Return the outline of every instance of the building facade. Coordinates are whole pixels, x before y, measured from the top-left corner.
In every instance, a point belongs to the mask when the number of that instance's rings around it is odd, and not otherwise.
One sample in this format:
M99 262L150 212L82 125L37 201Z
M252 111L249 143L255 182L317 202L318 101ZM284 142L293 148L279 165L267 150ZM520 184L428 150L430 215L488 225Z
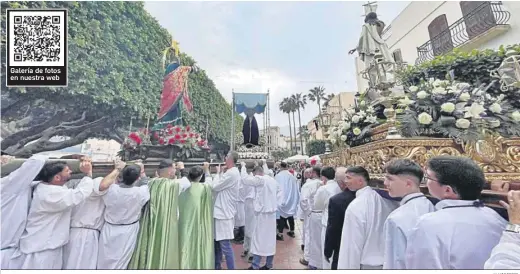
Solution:
M383 37L397 62L405 62L412 65L421 63L432 59L436 56L449 52L456 48L466 51L470 51L474 49L496 49L501 45L514 44L520 42L520 2L516 1L430 1L426 2L411 2L391 23L384 32Z
M328 103L328 105L322 108L322 112L323 124L328 125L337 124L342 118L343 110L355 105L355 92L341 92L332 98ZM325 140L325 132L323 132L323 127L319 127L322 123L321 119L318 115L315 118L308 122L307 126L310 136L310 140Z

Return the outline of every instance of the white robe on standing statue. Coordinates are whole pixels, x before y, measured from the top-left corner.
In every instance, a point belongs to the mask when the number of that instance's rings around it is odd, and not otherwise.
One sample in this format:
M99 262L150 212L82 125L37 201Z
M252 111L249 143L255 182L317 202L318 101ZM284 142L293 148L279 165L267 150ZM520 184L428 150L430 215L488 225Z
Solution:
M338 264L338 269L382 269L384 260L384 247L385 243L384 230L384 223L391 212L397 208L399 204L396 202L382 197L374 190L369 185L356 191L356 197L349 205L345 213L344 222L342 232Z
M35 187L25 230L20 240L20 247L16 250L11 262L16 265L14 268L19 269L54 269L58 270L62 269L63 263L63 248L69 240L69 236L72 208L85 200L93 191L93 183L92 179L85 176L75 189L69 189L64 186L52 185L44 183L40 183Z
M326 184L318 189L315 196L314 201L314 210L322 211L321 218L321 223L322 227L320 237L320 253L322 257L322 269L327 270L331 268L331 264L327 261L324 254L325 240L326 231L328 220L328 209L329 199L333 196L341 192L341 189L335 180L329 180Z
M40 155L34 155L26 161L17 169L12 172L7 176L0 179L1 183L1 261L1 269L12 269L9 265L11 257L16 249L19 245L20 238L25 228L27 220L27 216L31 199L33 181L44 165L48 157Z
M251 247L251 253L260 256L273 256L276 252L276 212L283 199L283 193L281 188L277 182L270 176L250 176L244 180L244 184L245 184L255 187L255 191L257 194L254 203L255 218L257 222L253 232Z
M281 187L284 196L283 197L282 205L280 206L279 211L281 217L286 218L296 215L300 195L299 191L299 187L297 183L296 177L291 174L288 170L283 170L275 176L275 179Z
M303 224L303 234L302 239L305 246L304 253L304 259L309 262L309 255L310 245L309 243L311 239L310 234L310 217L314 203L314 197L317 191L319 186L321 185L321 181L316 179L307 179L305 184L302 186L300 200L299 204L303 214L304 219Z
M100 184L103 178L100 177L93 180L93 194L84 201L72 209L70 229L70 241L64 246L63 263L63 269L96 269L97 265L100 232L104 223L104 215L105 205L102 197L107 191L99 191Z
M213 178L206 176L206 183L213 189L214 205L214 209L213 214L215 223L214 230L214 239L217 241L226 240L230 240L234 238L233 231L234 233L234 217L237 211L237 205L239 198L239 194L238 185L241 178L240 172L237 167L232 167L222 174L218 174Z
M147 203L150 198L149 187L145 185L138 187L128 187L125 185L111 185L106 193L103 197L105 208L104 219L105 223L100 234L97 269L126 269L130 260L135 247L138 233L142 207Z
M437 211L423 215L419 220L409 236L406 252L406 269L483 269L485 262L489 259L492 250L499 242L507 223L496 211L487 207L473 207L475 201L461 200L443 200L434 205Z

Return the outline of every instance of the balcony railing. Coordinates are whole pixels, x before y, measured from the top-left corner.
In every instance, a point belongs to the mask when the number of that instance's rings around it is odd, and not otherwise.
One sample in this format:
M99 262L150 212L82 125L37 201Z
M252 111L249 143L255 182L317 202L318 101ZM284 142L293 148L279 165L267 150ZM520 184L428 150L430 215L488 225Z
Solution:
M418 64L430 60L439 55L449 52L455 48L462 46L497 26L507 26L511 15L508 11L504 10L500 1L494 2L485 2L474 9L455 22L446 29L434 37L429 41L417 48L418 56L415 63Z

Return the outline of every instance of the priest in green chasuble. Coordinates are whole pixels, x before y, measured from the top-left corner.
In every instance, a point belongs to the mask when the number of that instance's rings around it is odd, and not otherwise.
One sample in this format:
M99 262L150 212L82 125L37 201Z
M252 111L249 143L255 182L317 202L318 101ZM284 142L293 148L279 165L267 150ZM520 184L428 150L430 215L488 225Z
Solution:
M214 269L214 252L213 229L213 212L212 190L210 186L200 181L204 175L204 171L200 166L196 166L189 169L188 178L192 186L179 196L179 238L181 254L181 269L206 270Z
M150 199L148 204L144 206L140 222L140 228L135 249L132 258L128 267L130 269L150 269L154 270L173 269L180 269L181 261L179 241L180 236L178 224L179 216L179 194L183 192L191 186L186 177L179 180L174 179L176 171L173 161L166 159L159 164L158 177L151 180L148 184L150 192Z

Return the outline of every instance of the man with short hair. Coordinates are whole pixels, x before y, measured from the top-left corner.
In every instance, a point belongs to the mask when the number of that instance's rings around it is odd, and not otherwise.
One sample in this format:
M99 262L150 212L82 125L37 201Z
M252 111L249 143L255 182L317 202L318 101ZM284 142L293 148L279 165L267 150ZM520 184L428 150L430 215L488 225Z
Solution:
M91 161L85 161L80 164L80 170L86 175L75 189L69 189L63 186L71 177L72 172L66 162L60 161L45 164L39 175L42 180L35 188L27 219L27 223L24 231L20 239L20 245L13 255L10 268L17 269L62 269L63 263L63 248L69 240L70 225L72 208L81 203L93 193L92 168Z
M309 220L309 231L310 239L308 247L309 249L309 262L308 264L310 269L323 269L324 253L322 249L322 232L323 228L322 221L322 217L324 209L324 201L319 199L318 192L323 191L322 188L324 188L327 183L331 181L335 178L335 171L333 167L325 167L321 169L321 181L315 194L313 199L313 203L311 208L311 212Z
M342 191L329 199L328 210L328 219L324 244L324 253L325 257L329 262L332 256L331 269L336 271L337 269L340 248L341 236L344 220L345 212L349 205L355 199L355 193L347 188L346 181L346 169L342 168L339 168L336 177L336 181Z
M382 269L384 260L384 223L386 219L394 209L398 207L397 203L382 197L368 185L370 179L368 171L364 168L360 166L353 166L346 169L346 182L349 189L356 192L356 197L346 209L341 239L338 263L338 269Z
M180 248L178 238L170 235L178 235L179 205L179 195L191 187L189 180L185 177L179 179L175 179L176 175L175 163L169 159L164 159L159 164L157 172L157 177L148 182L148 186L150 195L150 199L143 209L142 219L137 241L137 247L134 252L128 268L131 269L178 269L181 267L180 262ZM154 252L150 252L153 248Z
M288 171L289 167L288 163L284 162L280 163L281 171L275 176L275 180L280 184L284 197L281 207L279 209L280 218L277 222L278 230L278 234L277 239L283 240L283 231L288 220L290 231L286 234L294 239L295 235L295 228L294 217L296 213L298 204L299 203L300 193L297 181L295 176Z
M237 205L239 198L238 186L241 179L241 175L236 165L239 158L238 153L232 151L228 153L225 162L226 172L222 174L220 171L220 166L217 166L217 174L214 179L209 180L210 176L206 173L206 184L210 185L213 191L214 197L214 213L213 211L215 226L215 269L221 269L221 264L222 256L224 255L228 271L235 269L234 262L234 253L231 245L231 241L234 237L234 217L237 211Z
M315 196L314 209L316 211L322 211L321 216L321 225L320 244L320 253L322 257L321 269L330 269L331 266L324 254L325 243L325 239L328 220L328 212L329 198L341 192L341 189L338 184L336 180L342 180L345 175L346 168L340 167L335 170L331 167L327 167L323 169L322 174L326 178L325 185L321 186L317 191ZM333 177L329 176L329 170ZM316 237L319 235L312 235Z
M209 163L204 163L204 167L196 166L186 170L188 173L188 178L192 186L179 195L179 209L180 213L179 224L179 245L182 252L180 269L195 270L208 270L214 268L214 252L213 229L213 218L212 213L213 209L212 192L210 185L199 183L205 172L209 172Z
M420 217L427 213L435 211L434 205L426 197L420 190L420 185L424 174L421 166L408 159L395 159L387 164L385 168L385 178L384 183L390 196L394 198L402 198L400 202L400 207L393 211L388 217L385 223L384 229L385 235L385 251L383 269L406 269L405 264L405 255L408 236Z
M105 205L102 197L107 193L109 188L116 180L122 169L126 166L126 162L116 161L114 170L104 178L100 177L93 180L93 193L83 202L72 209L70 228L70 238L68 242L64 247L64 262L63 269L96 269L99 246L100 233L105 223L104 218ZM68 184L70 188L76 188L80 181L74 182L71 179Z
M299 204L304 216L303 227L303 232L304 236L302 237L304 241L304 255L302 259L300 259L300 263L304 265L308 265L309 261L310 253L309 254L311 237L310 230L310 216L312 212L312 208L314 204L314 198L317 191L322 182L318 179L321 177L321 167L314 167L306 170L308 177L305 184L302 186L301 193L300 202Z
M490 256L492 250L498 243L507 223L496 211L484 206L480 199L482 190L486 182L482 169L470 158L455 156L438 156L430 159L427 164L425 178L430 194L441 201L434 205L437 211L423 215L409 235L406 252L406 269L483 269L486 261Z
M257 195L254 201L254 206L256 222L256 226L253 232L251 247L251 252L253 255L252 266L248 269L259 269L268 270L273 268L273 262L276 251L275 225L276 221L276 212L278 207L281 203L283 197L280 185L272 177L264 175L263 167L256 166L253 171L254 176L248 176L243 181L244 184L254 187ZM266 264L260 268L261 257L266 257Z

